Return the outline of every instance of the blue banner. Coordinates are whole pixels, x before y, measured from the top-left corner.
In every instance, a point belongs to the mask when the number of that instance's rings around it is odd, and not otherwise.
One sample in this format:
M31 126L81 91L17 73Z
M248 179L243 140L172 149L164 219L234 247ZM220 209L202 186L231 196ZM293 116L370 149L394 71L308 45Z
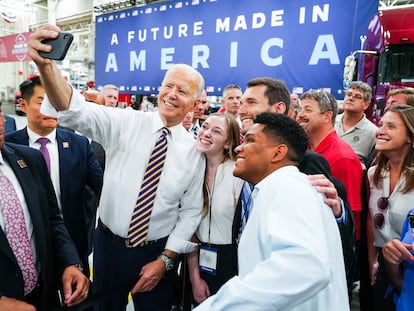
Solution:
M244 89L248 80L258 77L268 76L284 80L291 91L302 92L312 88L323 88L330 90L332 94L341 96L344 60L352 51L360 48L360 35L365 34L369 21L378 10L378 0L333 0L321 1L299 0L284 1L266 0L190 0L186 1L169 1L101 15L96 17L95 74L97 87L110 83L119 86L121 93L156 94L166 70L174 63L187 63L201 72L205 79L208 95L221 95L223 88L229 84L238 84Z

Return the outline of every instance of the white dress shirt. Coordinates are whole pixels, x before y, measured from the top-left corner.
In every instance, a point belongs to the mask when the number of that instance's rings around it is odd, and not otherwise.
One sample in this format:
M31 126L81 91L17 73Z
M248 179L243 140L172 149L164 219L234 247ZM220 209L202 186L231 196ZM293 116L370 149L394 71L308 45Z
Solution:
M257 184L253 192L253 209L241 238L238 251L239 267L239 274L228 281L220 290L195 309L196 311L207 310L247 310L296 310L300 311L331 310L349 310L349 306L341 241L337 225L329 207L323 203L322 195L311 186L307 176L299 172L296 167L288 166L277 170Z
M30 130L27 126L27 130L29 138L29 146L38 150L39 150L41 145L37 140L42 137L45 137L49 139L49 143L46 144L46 147L49 153L50 159L50 177L55 191L59 209L62 211L61 200L60 179L59 160L59 156L58 145L56 137L56 128L50 134L46 136L41 136Z
M370 189L369 208L371 215L371 221L377 213L382 213L384 216L384 224L382 228L378 228L374 225L374 221L372 221L374 236L374 245L377 247L383 247L386 242L393 239L400 239L402 232L402 227L407 217L408 212L413 208L414 196L414 191L412 190L404 194L400 192L405 183L405 175L401 176L396 185L393 192L389 194L390 188L390 180L389 171L383 172L384 178L381 185L378 189L373 182L373 176L376 166L374 166L369 168L367 175ZM389 204L382 212L377 205L377 200L382 197L387 197Z
M114 233L126 238L132 214L149 158L156 140L160 134L160 130L164 125L158 112L145 112L110 108L87 102L81 94L74 90L68 110L56 113L46 96L42 105L41 112L47 115L57 115L60 124L76 130L101 144L106 151L106 165L104 174L103 187L99 207L99 212L103 223ZM202 188L205 165L204 157L195 147L196 142L186 131L181 123L170 128L171 134L167 136L168 148L166 160L161 176L153 208L149 227L148 240L155 240L169 235L166 248L179 253L186 253L192 251L195 246L190 240L200 221L203 202Z
M203 218L197 231L197 236L201 242L224 245L223 244L232 244L232 226L234 215L238 200L243 184L243 180L234 176L233 177L234 161L228 160L218 166L214 181L213 187L210 199L211 200L210 207L211 214L209 213Z
M28 209L22 188L19 182L12 169L9 165L4 159L0 151L0 168L5 175L12 183L17 195L24 212L25 221L28 234L32 250L33 257L36 263L37 261L35 246L35 241L34 237L33 224L31 218L30 213ZM0 201L0 226L5 233L5 222L2 210L1 203Z

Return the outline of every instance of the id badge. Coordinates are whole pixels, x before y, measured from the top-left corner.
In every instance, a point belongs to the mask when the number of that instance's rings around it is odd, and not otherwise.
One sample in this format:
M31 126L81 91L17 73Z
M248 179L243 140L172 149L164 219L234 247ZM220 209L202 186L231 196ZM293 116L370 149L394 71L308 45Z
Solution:
M213 275L216 275L217 257L217 250L218 249L205 246L200 246L199 257L199 270Z

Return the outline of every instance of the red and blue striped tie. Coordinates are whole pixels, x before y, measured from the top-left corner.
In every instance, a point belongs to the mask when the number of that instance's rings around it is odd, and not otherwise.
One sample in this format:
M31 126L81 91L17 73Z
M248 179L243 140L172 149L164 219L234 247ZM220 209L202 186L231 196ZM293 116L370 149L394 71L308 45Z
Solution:
M152 151L144 176L134 210L131 219L130 226L128 232L128 238L131 246L135 247L144 242L147 238L149 223L158 186L162 170L165 162L168 144L167 143L167 135L171 132L167 127L163 127L161 136L157 140Z

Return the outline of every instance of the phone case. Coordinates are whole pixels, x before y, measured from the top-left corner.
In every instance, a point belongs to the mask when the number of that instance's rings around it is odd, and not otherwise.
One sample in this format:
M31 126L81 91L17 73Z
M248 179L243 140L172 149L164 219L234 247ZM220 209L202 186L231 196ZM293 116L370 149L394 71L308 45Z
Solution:
M42 41L42 43L51 45L53 49L49 52L39 52L39 55L45 58L47 58L57 60L62 60L64 59L71 44L73 40L73 35L69 33L61 32L60 32L58 37L54 39L49 39Z

